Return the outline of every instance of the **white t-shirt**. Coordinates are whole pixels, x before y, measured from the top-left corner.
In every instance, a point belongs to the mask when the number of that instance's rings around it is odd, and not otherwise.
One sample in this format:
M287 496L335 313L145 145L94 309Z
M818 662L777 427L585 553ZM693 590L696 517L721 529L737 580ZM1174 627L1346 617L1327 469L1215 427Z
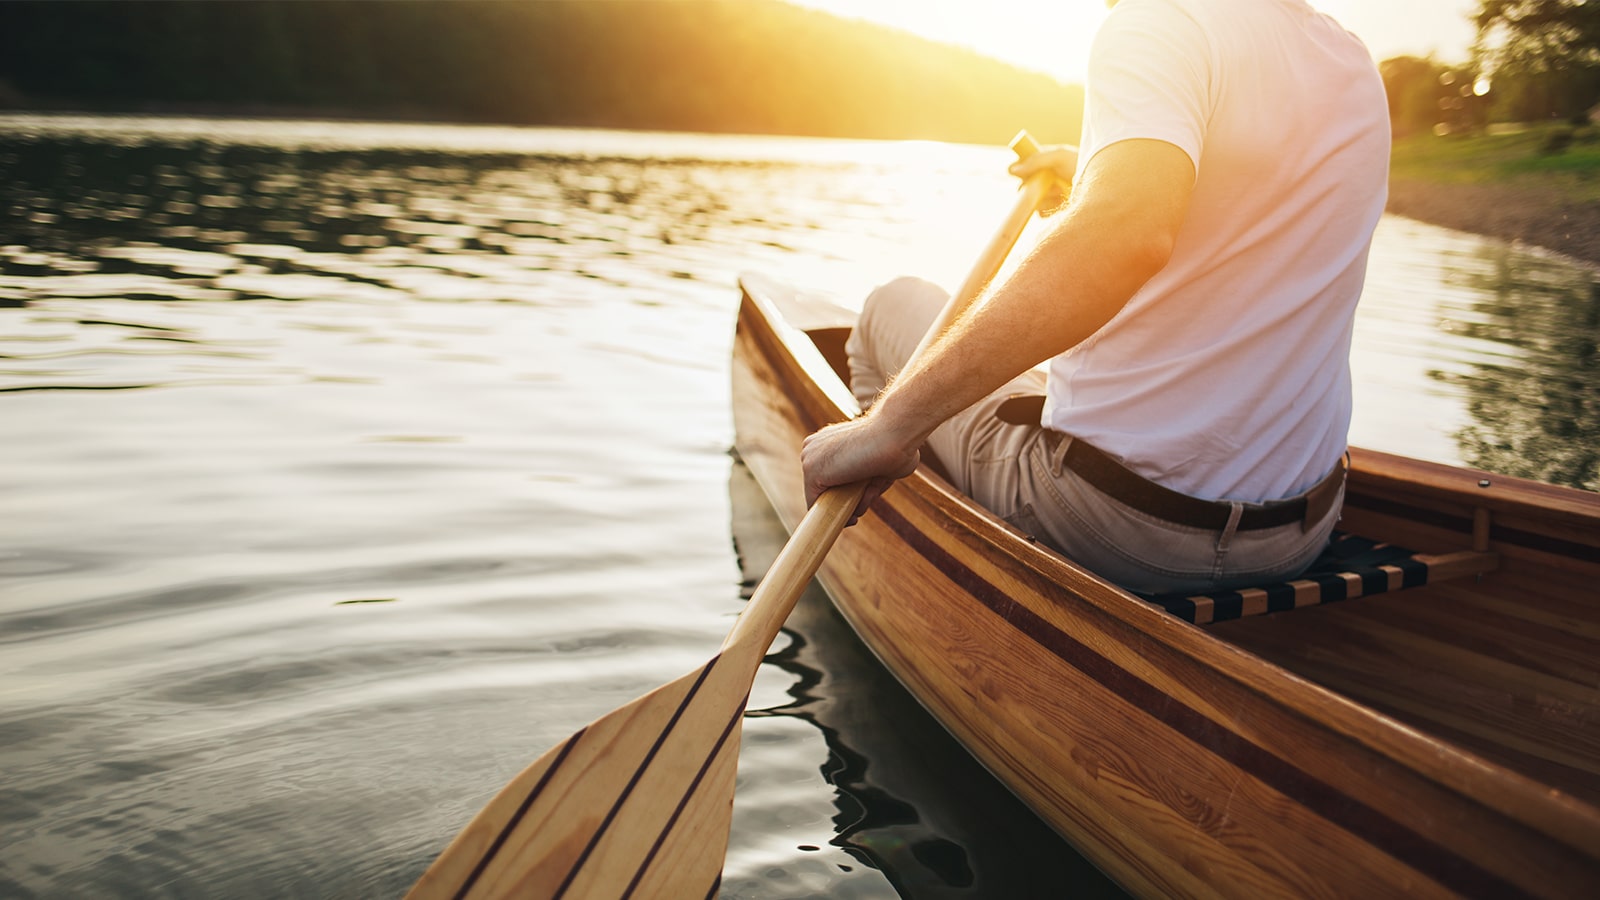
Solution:
M1169 264L1139 291L1112 321L1077 347L1050 362L1044 425L1087 441L1160 484L1199 498L1261 502L1301 494L1331 470L1345 449L1351 412L1349 352L1354 310L1363 285L1371 235L1385 205L1390 137L1384 88L1367 49L1339 25L1301 0L1121 0L1101 28L1091 56L1079 171L1101 149L1125 139L1158 139L1182 148L1197 168L1193 197Z

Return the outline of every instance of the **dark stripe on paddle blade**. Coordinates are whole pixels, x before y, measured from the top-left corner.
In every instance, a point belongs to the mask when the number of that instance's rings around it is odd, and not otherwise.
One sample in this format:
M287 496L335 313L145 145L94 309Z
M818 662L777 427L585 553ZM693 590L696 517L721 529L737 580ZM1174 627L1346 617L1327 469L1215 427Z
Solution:
M563 745L555 758L497 837L486 850L455 896L456 900L462 900L476 883L494 857L502 848L508 838L525 816L587 729L587 726L574 733Z
M1335 825L1456 892L1467 896L1530 897L1524 890L1296 766L1151 685L1019 604L916 528L888 503L874 505L873 509L902 540L983 605L1035 643L1214 756L1242 770Z
M639 867L620 900L628 900L633 894L651 864L665 842L707 773L719 756L729 737L742 719L748 700L748 694L727 724L674 811Z
M617 815L620 809L676 725L715 665L722 658L720 653L704 666L667 724L663 729L623 790L616 800L561 884L552 896L552 900L560 900L571 885Z

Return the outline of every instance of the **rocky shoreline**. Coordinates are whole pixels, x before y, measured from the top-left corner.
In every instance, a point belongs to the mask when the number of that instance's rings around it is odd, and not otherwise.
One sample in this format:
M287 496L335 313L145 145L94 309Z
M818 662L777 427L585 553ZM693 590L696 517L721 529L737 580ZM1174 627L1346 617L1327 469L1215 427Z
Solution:
M1391 179L1387 211L1435 225L1540 247L1566 255L1600 269L1600 203L1574 199L1553 188L1483 184L1444 184L1403 179Z

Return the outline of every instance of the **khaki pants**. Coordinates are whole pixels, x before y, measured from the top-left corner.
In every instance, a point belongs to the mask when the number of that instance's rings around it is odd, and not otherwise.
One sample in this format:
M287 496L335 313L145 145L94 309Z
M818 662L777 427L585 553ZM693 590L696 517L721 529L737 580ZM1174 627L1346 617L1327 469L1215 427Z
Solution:
M1205 591L1285 580L1299 574L1321 553L1339 516L1343 493L1323 518L1306 529L1298 522L1260 530L1204 529L1167 522L1132 508L1102 493L1061 463L1072 438L1052 432L1037 424L1013 425L998 419L997 410L1004 399L1016 393L1043 393L1044 373L1029 371L935 429L927 444L956 487L992 512L1094 572L1126 588L1146 592ZM941 287L906 277L889 283L872 292L848 344L853 393L865 410L888 381L904 365L948 298Z

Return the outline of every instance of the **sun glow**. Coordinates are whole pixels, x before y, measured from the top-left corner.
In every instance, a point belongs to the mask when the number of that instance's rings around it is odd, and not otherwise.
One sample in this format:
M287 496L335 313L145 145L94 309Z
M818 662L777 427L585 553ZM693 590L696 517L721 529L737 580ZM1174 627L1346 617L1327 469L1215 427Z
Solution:
M1083 82L1092 36L1107 12L1104 0L926 0L787 0L794 4L820 9L842 17L878 22L942 42L964 46L1028 69L1044 72L1066 82ZM1433 56L1447 62L1465 61L1474 32L1467 15L1477 6L1477 0L1310 0L1311 5L1332 15L1365 42L1376 61L1400 55Z
M984 54L1054 76L1065 82L1082 82L1092 36L1107 12L1103 0L988 0L979 4L968 0L788 0L799 5L821 9L841 17L878 22L945 43L968 47Z

